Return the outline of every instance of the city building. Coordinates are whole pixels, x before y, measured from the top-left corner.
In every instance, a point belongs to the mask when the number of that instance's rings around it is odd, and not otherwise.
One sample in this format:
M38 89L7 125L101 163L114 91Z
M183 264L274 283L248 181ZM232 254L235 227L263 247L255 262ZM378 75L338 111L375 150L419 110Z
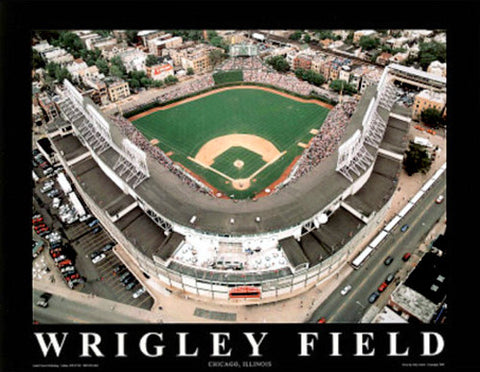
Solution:
M141 42L144 47L148 47L148 41L159 37L165 34L165 32L164 31L156 30L142 30L137 33L137 37L139 38Z
M295 70L299 68L306 70L310 70L312 65L312 56L304 54L298 54L293 60L293 69Z
M127 50L119 54L119 55L126 69L127 73L133 71L145 71L145 62L147 57L147 53L135 48L131 48Z
M441 63L441 62L437 60L438 61L434 61L428 66L427 71L428 72L435 75L439 76L446 77L446 70L447 66L446 63Z
M362 36L373 36L377 35L377 32L373 30L357 30L359 31L355 31L353 37L353 41L354 43L358 43Z
M383 52L377 57L376 62L377 63L383 65L384 65L388 64L389 60L392 56L393 55L387 52Z
M104 80L106 81L108 97L111 102L115 102L119 100L127 97L130 95L130 91L129 87L128 82L118 78L109 78Z
M83 82L86 86L92 89L86 92L90 97L95 104L99 105L103 105L108 103L108 95L106 83L98 78L93 76L89 77L84 77Z
M446 104L446 94L444 93L434 92L430 90L425 89L420 92L415 98L414 103L412 110L412 119L419 120L423 111L429 108L434 108L443 114Z
M39 126L45 123L44 115L42 109L38 104L32 103L32 123L35 125Z
M213 66L210 60L210 53L214 50L222 50L211 45L200 44L194 47L182 48L175 49L173 48L169 49L169 54L173 61L176 66L181 66L183 69L188 70L188 68L192 68L195 73L203 73L211 70Z
M163 64L159 64L148 67L146 67L146 71L147 77L148 77L155 80L164 80L166 77L175 75L174 74L174 70L172 65L168 63L161 63Z
M54 101L52 100L46 92L42 92L37 95L39 105L42 108L45 115L47 119L47 123L52 121L57 117L59 116L59 113Z
M389 62L394 63L400 63L404 61L408 58L409 54L408 52L403 52L405 53L399 52L389 58Z
M88 66L81 58L77 58L79 59L76 59L71 63L66 66L66 68L69 72L72 77L73 80L77 82L80 80L80 72L88 68Z
M148 40L147 42L148 48L149 53L158 56L162 56L162 50L166 48L174 48L179 46L183 43L183 39L178 36L174 37L170 34L166 34L157 38Z
M427 252L409 276L404 283L395 289L388 301L388 306L403 317L411 322L431 323L435 321L435 317L445 302L447 295L447 262L445 253L441 255L431 252Z

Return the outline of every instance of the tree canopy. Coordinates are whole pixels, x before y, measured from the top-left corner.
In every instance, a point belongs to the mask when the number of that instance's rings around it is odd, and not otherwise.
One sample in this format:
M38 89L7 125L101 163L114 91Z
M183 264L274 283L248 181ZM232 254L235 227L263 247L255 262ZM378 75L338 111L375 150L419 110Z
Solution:
M422 122L431 127L435 128L443 124L444 121L441 112L435 108L428 108L424 110L423 110L421 114L421 118Z
M379 38L367 36L362 36L359 40L359 44L363 51L364 50L370 50L374 49L379 46L380 42Z
M266 63L272 66L272 68L276 70L276 71L283 72L289 71L290 67L288 63L284 57L282 56L273 56L275 57L271 57L266 60Z
M323 75L320 74L312 70L307 70L300 68L299 68L295 70L295 74L298 79L304 80L314 85L319 86L323 84L326 80Z
M425 174L429 171L432 163L432 161L425 147L414 143L410 141L409 149L406 153L406 157L404 159L403 164L406 172L410 176L418 172Z
M353 85L349 84L344 80L337 79L337 80L332 81L329 86L331 89L337 92L342 92L349 95L356 93L356 89Z

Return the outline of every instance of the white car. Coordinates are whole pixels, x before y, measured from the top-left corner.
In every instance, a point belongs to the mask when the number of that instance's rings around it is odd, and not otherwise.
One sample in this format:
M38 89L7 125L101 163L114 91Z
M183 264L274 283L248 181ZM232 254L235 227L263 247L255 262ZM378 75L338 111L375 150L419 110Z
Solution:
M348 285L344 287L341 291L341 295L345 295L350 291L352 287L351 285Z
M136 299L137 298L145 292L145 288L143 287L139 289L133 293L132 297Z
M106 256L104 253L100 253L102 254L96 256L92 259L92 263L96 264L103 260Z

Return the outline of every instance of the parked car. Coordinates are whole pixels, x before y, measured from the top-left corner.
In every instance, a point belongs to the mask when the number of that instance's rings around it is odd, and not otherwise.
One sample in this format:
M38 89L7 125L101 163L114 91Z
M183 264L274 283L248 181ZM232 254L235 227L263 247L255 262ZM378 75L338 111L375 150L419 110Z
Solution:
M71 265L67 266L65 266L61 268L60 269L61 273L63 274L68 272L76 270L75 269L75 267Z
M389 256L385 259L384 264L388 266L389 265L392 263L393 259L393 257Z
M69 269L62 272L62 274L65 278L74 274L78 272L76 271L75 267L66 267L66 269Z
M385 283L390 284L393 280L395 278L395 274L394 273L390 273L390 275L389 273L385 280Z
M92 259L92 263L96 264L102 261L106 256L104 253L102 253L100 254L94 258Z
M99 220L97 219L95 219L87 224L89 225L87 226L92 227L99 223Z
M129 283L134 280L136 280L136 279L133 275L133 274L129 273L131 274L122 280L123 285L127 285Z
M132 275L130 271L127 270L127 271L122 274L119 278L120 281L124 280L126 277Z
M384 282L378 287L377 291L381 293L382 292L387 288L388 284L385 282Z
M107 252L111 250L114 247L115 243L111 242L102 247L101 251L103 252Z
M142 287L141 288L137 290L133 293L132 297L136 299L137 298L141 296L145 291L145 289L146 288Z
M350 291L352 287L351 285L348 285L344 287L341 291L341 295L345 295Z
M36 304L38 305L36 306L44 307L44 308L48 307L48 304L49 300L52 296L52 294L46 292L42 294L41 294L39 299Z
M58 255L59 256L53 258L56 263L58 263L62 261L67 259L67 257L63 254L62 254Z
M126 285L126 289L129 290L130 290L134 287L139 283L138 280L137 281L136 279L132 281Z
M368 302L372 304L377 300L380 295L376 290L375 292L374 292L369 296L368 301Z
M95 251L91 253L90 256L90 257L92 260L99 255L100 255L101 252L97 251Z
M70 281L74 279L78 279L80 278L80 274L78 273L73 273L69 275L64 278L68 281Z
M403 261L405 262L409 260L411 256L411 253L408 252L404 254L402 258Z
M118 264L118 265L114 267L113 272L114 275L116 275L123 271L126 267L124 264Z
M68 265L73 265L72 261L70 259L66 259L57 263L57 266L61 268L61 267L70 266Z
M96 228L92 230L92 233L96 234L97 233L101 231L101 227L99 226L96 227Z
M401 227L401 231L404 232L407 230L408 230L409 226L410 225L406 224Z

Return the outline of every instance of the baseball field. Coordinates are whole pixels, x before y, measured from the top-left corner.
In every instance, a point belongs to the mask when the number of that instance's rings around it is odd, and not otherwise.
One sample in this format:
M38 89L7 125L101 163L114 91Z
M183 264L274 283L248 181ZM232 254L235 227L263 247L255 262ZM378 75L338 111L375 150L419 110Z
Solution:
M180 164L196 177L211 186L215 191L231 198L242 199L251 198L262 192L287 174L295 159L299 157L321 126L329 111L329 107L317 100L305 100L267 88L250 86L240 86L219 89L169 105L152 109L148 111L134 116L129 119L138 130L149 140L158 146L174 161Z

